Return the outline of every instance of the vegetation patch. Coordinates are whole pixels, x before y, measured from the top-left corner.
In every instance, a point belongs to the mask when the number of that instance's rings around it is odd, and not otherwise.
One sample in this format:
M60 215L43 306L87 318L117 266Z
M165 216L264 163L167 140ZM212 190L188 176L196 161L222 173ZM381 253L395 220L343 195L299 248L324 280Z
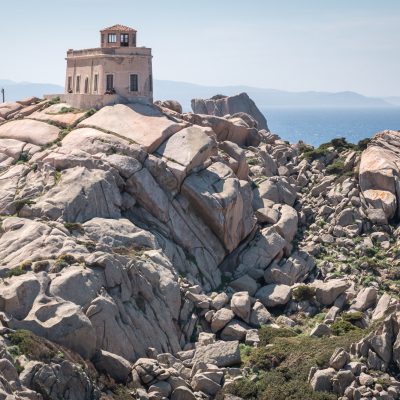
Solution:
M82 225L83 224L78 223L64 222L64 225L67 230L72 234L72 233L77 232L81 234L84 234L84 229Z
M60 101L61 101L59 96L55 97L53 99L49 100L50 101L46 104L50 105L48 106L60 103Z
M50 264L49 261L45 260L41 260L43 261L38 261L34 263L32 268L35 273L42 272L40 271L45 271L49 268Z
M126 247L121 246L117 247L113 247L112 250L115 254L124 255L133 258L138 258L142 256L146 249L143 247L139 247L135 246L131 247Z
M260 347L252 348L250 354L244 358L244 366L250 367L254 375L236 381L225 390L225 392L247 399L280 400L330 400L337 399L335 394L314 392L307 381L308 375L311 367L327 368L332 354L337 347L349 348L351 344L360 340L367 332L355 327L350 323L345 321L354 328L338 336L316 338L289 328L275 329L267 326L260 329ZM242 348L242 353L246 350Z
M7 273L7 277L18 276L25 274L29 270L31 269L32 265L32 261L28 260L26 260L15 268L11 270Z
M130 388L129 390L126 386L120 385L116 385L113 389L113 399L116 400L127 400L134 399L136 398L134 393Z
M304 301L311 300L315 297L316 289L315 287L305 285L301 285L293 289L292 294L293 292L293 296L296 301Z
M20 212L25 205L32 205L36 203L33 200L29 199L20 199L15 201L14 202L14 206L17 214Z
M295 329L289 328L275 328L268 326L264 326L259 330L260 346L266 346L267 344L271 344L274 340L275 338L284 337L293 337L297 335L299 333L294 330Z
M29 161L30 157L29 153L24 151L23 150L20 154L18 159L14 161L14 164L17 165L25 163Z
M63 269L77 262L76 258L71 254L66 253L61 255L55 260L55 262L51 268L50 268L49 272L54 273L59 272Z

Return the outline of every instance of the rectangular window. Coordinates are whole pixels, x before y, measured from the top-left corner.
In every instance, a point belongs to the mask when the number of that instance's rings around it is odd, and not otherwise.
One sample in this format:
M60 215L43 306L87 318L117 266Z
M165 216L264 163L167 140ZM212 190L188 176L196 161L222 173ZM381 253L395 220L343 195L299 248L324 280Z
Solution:
M98 89L98 74L95 74L94 77L94 83L93 88L94 86L94 92L97 93Z
M80 93L80 76L77 76L76 79L76 88L75 92L78 93Z
M121 46L126 47L130 46L129 45L129 34L121 34Z
M116 43L117 41L117 35L113 33L109 33L108 36L108 43Z
M85 78L84 89L84 93L87 94L89 93L89 81L88 77Z
M70 76L68 76L68 87L67 89L68 93L72 93L72 77Z
M113 80L113 75L111 74L107 74L106 77L106 90L108 91L112 91L114 89Z
M138 90L138 75L136 74L131 74L130 77L130 91L133 92L137 92Z
M150 88L150 92L154 91L153 90L153 77L151 73L149 79Z

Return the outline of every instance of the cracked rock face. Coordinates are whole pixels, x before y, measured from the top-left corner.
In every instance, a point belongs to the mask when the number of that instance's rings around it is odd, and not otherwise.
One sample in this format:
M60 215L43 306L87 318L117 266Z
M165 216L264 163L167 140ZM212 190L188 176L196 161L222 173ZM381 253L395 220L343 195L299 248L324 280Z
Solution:
M0 275L5 278L0 284L0 308L7 316L9 328L26 329L70 348L89 359L100 351L120 356L131 362L146 355L147 348L155 348L157 352L178 352L189 340L194 328L190 323L191 313L184 310L179 281L179 273L208 290L219 285L221 276L218 266L253 230L255 223L252 207L252 191L247 181L239 179L228 164L218 160L217 137L212 129L190 124L183 120L174 120L153 107L118 105L104 108L85 120L85 113L60 113L60 104L34 111L30 119L6 121L0 128L0 203L2 216L0 238ZM242 159L241 171L245 170L243 154L237 149L230 154ZM67 126L69 133L63 138L58 135L63 126ZM44 375L36 365L35 374Z
M397 214L397 132L385 132L377 135L363 155L353 146L343 149L325 146L317 151L303 144L291 145L268 131L249 99L242 95L233 98L219 97L194 103L196 113L183 113L178 104L167 102L156 105L120 105L105 107L95 113L69 109L66 105L32 100L0 106L0 210L0 381L7 396L36 399L108 399L121 389L124 396L147 399L210 399L233 387L243 377L253 384L260 377L258 369L242 368L241 345L256 347L265 340L259 329L293 329L293 339L335 340L336 322L364 329L374 321L380 325L349 351L340 346L324 369L310 371L310 389L331 391L346 400L381 393L378 380L368 374L368 368L389 374L391 365L398 365L399 318L394 295L381 293L396 277L395 229L387 222ZM57 346L47 358L18 353L25 343L12 338L16 331L35 334ZM346 172L342 177L330 172L340 167ZM392 254L389 269L382 251ZM361 158L360 183L354 176ZM393 387L386 390L395 399Z

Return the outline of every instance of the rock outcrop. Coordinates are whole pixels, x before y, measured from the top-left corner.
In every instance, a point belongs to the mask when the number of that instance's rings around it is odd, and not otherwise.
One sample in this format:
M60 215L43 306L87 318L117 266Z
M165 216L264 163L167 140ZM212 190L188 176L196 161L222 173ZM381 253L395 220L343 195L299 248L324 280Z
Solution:
M400 184L399 180L400 160L400 131L384 131L374 136L368 147L362 154L359 175L360 185L364 198L371 208L383 210L386 218L389 219L399 215L398 206L399 202Z
M218 95L208 99L193 99L191 103L192 109L195 114L201 114L212 115L222 117L229 115L233 118L243 118L246 123L253 123L252 119L256 121L256 125L258 129L268 130L267 122L264 116L259 110L255 104L245 92L234 96L228 96ZM243 115L242 113L249 115L247 116Z
M315 150L301 143L289 144L267 130L266 122L247 95L194 102L194 113L184 113L175 101L158 102L156 106L135 104L104 107L97 112L76 110L65 104L34 99L0 105L0 391L2 397L40 399L111 399L113 395L147 399L211 399L251 389L253 399L272 395L259 392L266 387L256 382L274 373L273 381L285 388L287 384L304 398L312 398L312 390L331 392L345 400L366 397L396 399L399 385L391 369L398 364L398 257L398 230L392 225L398 212L398 152L400 136L391 130L377 135L360 157L360 148L338 139ZM310 350L322 345L323 360L328 360L324 343L339 344L330 361L311 367L308 385L303 368L310 368ZM359 335L351 350L346 336ZM381 388L379 381L385 378L391 381ZM295 363L291 358L291 346L295 346ZM359 180L355 176L361 162Z

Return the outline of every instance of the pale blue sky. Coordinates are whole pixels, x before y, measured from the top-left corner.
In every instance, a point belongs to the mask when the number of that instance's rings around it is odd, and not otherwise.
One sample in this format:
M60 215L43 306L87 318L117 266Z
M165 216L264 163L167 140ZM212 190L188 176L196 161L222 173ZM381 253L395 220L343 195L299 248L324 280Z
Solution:
M336 91L351 90L373 96L400 95L400 0L200 0L13 0L0 2L0 79L64 84L65 50L99 46L99 29L118 23L131 26L138 30L138 45L153 47L154 78L189 82L207 85L246 85L295 91L312 90Z

